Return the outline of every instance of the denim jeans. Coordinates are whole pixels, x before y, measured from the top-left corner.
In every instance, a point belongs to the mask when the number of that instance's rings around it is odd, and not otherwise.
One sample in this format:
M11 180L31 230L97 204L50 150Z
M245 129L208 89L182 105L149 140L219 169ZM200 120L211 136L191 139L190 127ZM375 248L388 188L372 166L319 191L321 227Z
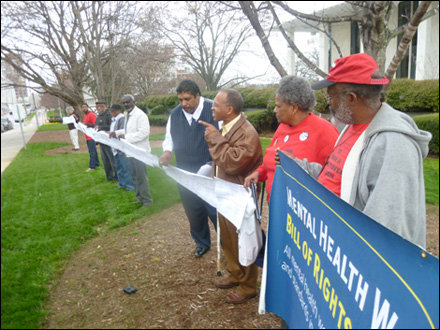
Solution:
M88 152L89 150L90 157L89 168L94 169L97 167L101 166L100 165L98 154L96 148L96 144L94 140L87 140Z
M119 181L119 186L127 189L128 190L134 190L133 180L129 163L125 155L126 154L121 154L117 153L119 154L114 155L114 158L116 166L117 174Z

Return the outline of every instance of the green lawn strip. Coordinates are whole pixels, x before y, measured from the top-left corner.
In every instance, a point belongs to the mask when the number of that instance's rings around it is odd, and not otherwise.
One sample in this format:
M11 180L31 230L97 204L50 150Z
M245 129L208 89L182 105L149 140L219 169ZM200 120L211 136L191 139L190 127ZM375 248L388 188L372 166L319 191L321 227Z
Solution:
M42 319L46 313L44 304L49 294L49 286L56 282L59 275L70 256L81 247L83 243L97 235L97 227L107 226L111 229L126 225L134 220L160 211L180 201L176 183L159 169L148 168L151 191L155 204L143 210L129 202L136 200L134 192L127 193L113 188L118 185L106 182L103 168L85 174L89 159L89 154L43 155L45 150L66 145L57 143L28 143L27 150L22 150L15 159L2 174L1 187L1 265L2 328L39 328ZM158 149L155 153L160 154L162 150Z
M424 172L425 184L426 198L426 202L430 204L439 205L439 158L425 158L424 161Z
M38 132L49 131L67 130L68 130L68 126L63 124L55 123L47 123L43 125L42 125L38 128Z

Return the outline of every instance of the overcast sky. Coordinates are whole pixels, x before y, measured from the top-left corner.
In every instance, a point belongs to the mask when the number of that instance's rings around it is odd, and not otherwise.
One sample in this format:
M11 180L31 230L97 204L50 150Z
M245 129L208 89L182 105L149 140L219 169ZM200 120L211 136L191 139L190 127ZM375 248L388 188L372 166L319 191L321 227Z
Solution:
M258 37L255 36L251 38L248 44L247 51L243 52L231 65L229 70L225 74L225 78L229 78L235 76L240 72L249 77L264 75L249 82L255 84L270 84L277 83L280 79L279 75L270 63ZM294 9L306 13L311 13L322 10L324 8L331 7L343 1L289 1L289 6ZM288 70L288 46L283 36L279 33L272 33L269 40L275 53L285 69ZM295 36L295 42L301 51L306 50L306 42L313 36L309 33L297 33ZM281 21L285 22L293 19L293 16L281 10L277 10Z

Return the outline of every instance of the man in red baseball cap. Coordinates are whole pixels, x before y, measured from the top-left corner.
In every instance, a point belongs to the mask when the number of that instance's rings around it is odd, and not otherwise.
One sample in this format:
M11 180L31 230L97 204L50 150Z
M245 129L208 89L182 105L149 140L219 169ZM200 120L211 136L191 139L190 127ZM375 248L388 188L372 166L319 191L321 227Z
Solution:
M429 152L428 144L432 136L429 132L421 131L410 117L394 109L387 104L380 101L382 87L390 82L380 74L376 61L367 54L354 54L336 60L326 79L311 86L314 90L327 87L327 102L331 112L337 121L346 125L327 160L324 165L296 160L326 187L352 205L391 230L420 246L425 247L426 235L425 192L423 170L423 159Z

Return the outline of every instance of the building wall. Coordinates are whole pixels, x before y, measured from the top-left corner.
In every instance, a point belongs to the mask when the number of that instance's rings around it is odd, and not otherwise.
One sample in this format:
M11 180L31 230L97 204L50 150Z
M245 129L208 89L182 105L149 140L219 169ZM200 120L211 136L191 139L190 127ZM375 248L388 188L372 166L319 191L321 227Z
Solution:
M416 77L417 80L426 79L439 79L439 15L438 14L428 20L421 23L418 30L419 35L424 35L424 38L418 38L417 43L417 50L418 54L417 58Z
M433 79L439 79L439 13L420 24L418 30L417 49L416 72L416 80ZM340 47L344 57L350 55L350 35L351 31L350 27L350 23L340 23L336 24L332 24L331 34ZM319 53L319 66L324 72L329 72L328 50L329 44L328 37L320 32ZM389 43L386 52L386 69L393 58L398 46L397 38L393 38ZM398 27L397 19L398 11L396 6L393 12L389 23L388 28L392 30ZM340 56L333 44L331 50L331 64ZM363 51L362 43L361 45L361 51Z

